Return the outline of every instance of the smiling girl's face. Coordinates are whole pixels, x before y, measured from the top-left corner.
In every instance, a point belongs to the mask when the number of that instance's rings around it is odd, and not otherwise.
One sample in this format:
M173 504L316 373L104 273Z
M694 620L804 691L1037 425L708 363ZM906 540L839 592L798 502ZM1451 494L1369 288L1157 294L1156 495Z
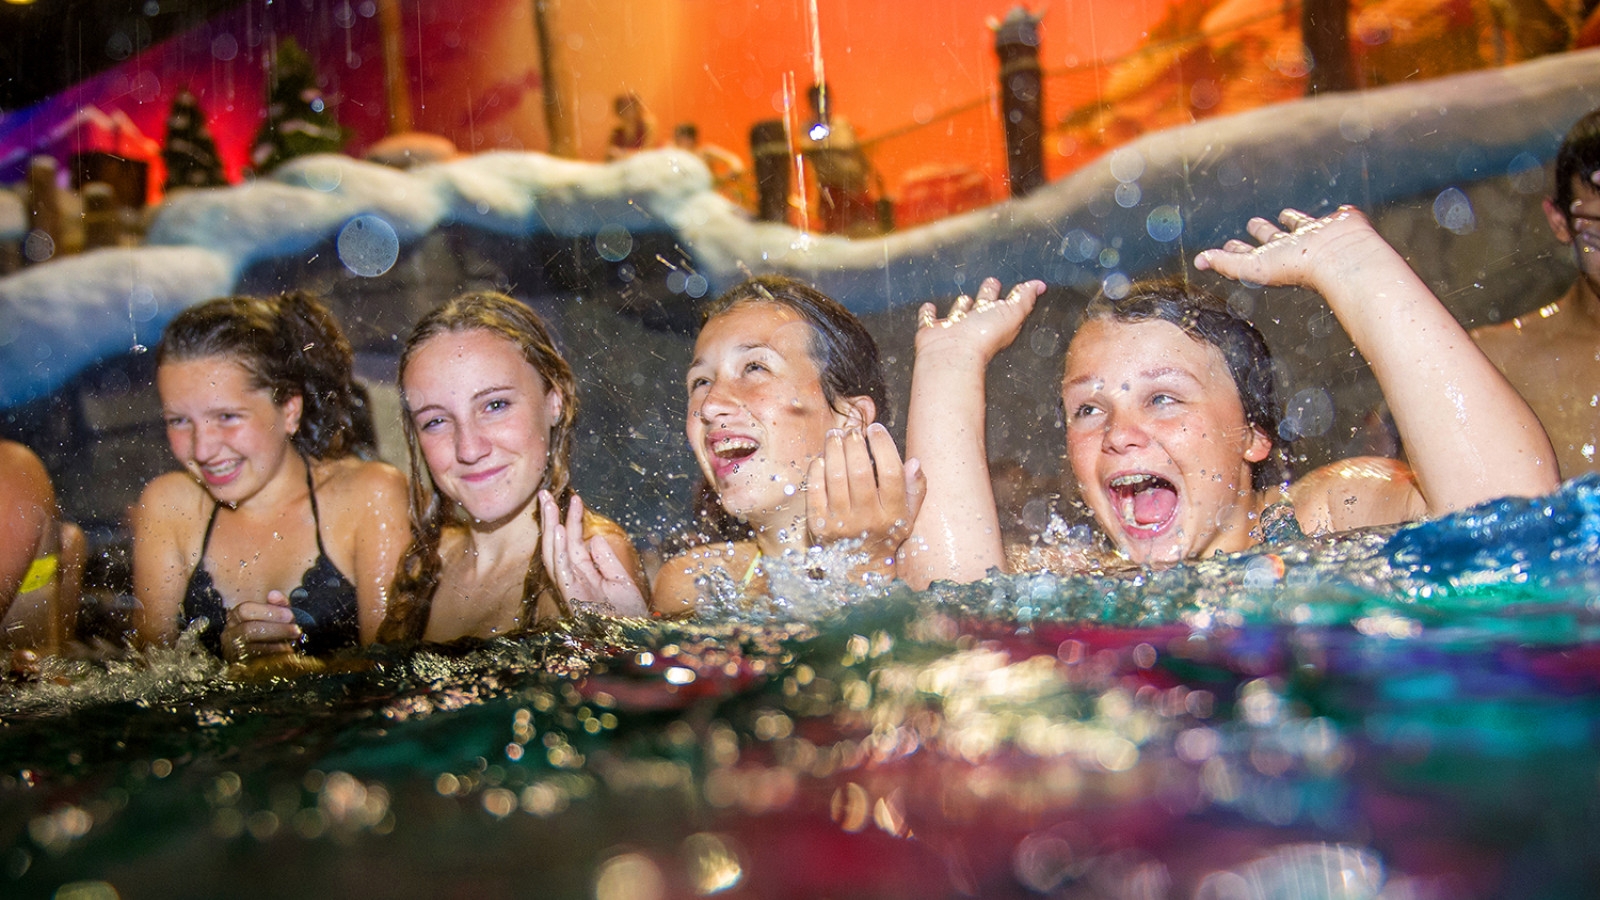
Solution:
M811 353L812 326L787 306L766 301L739 304L709 320L701 330L687 377L688 404L686 432L701 469L728 512L756 526L784 524L805 507L804 478L811 459L822 452L828 430L871 421L852 406L842 413L832 408L824 392L818 367Z
M407 361L401 385L410 420L434 484L478 523L493 527L532 508L548 462L552 426L559 420L562 402L559 393L548 385L512 342L484 329L439 333L420 344Z
M1061 393L1067 420L1068 455L1080 491L1106 533L1123 553L1137 563L1165 564L1247 548L1261 500L1251 489L1251 464L1265 459L1273 446L1265 434L1245 421L1242 403L1223 356L1214 346L1194 339L1173 324L1159 320L1126 323L1098 317L1083 324L1070 345Z
M190 359L168 360L157 369L157 382L169 444L175 457L218 503L237 505L252 497L282 471L284 460L294 452L290 438L298 427L302 406L300 396L290 396L282 405L273 402L270 390L258 386L248 370L232 357L211 355Z

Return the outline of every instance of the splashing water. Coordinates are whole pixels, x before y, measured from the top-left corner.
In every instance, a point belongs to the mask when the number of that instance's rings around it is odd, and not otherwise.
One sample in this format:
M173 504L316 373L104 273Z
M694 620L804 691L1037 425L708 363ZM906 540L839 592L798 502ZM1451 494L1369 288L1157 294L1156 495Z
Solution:
M514 892L536 878L546 896L738 896L1150 896L1236 898L1577 896L1600 883L1586 835L1600 808L1593 790L1600 722L1595 560L1600 554L1600 479L1586 479L1540 501L1503 501L1435 522L1282 545L1159 571L1001 576L917 594L891 584L855 593L822 587L853 561L847 552L771 563L772 601L736 604L731 584L690 623L578 618L536 635L408 651L387 647L314 665L224 669L185 635L176 648L133 661L48 661L35 682L0 689L0 807L14 827L3 855L9 895L101 878L124 896L268 895L272 881L241 877L260 870L328 886L359 870L362 893L394 895L460 888Z

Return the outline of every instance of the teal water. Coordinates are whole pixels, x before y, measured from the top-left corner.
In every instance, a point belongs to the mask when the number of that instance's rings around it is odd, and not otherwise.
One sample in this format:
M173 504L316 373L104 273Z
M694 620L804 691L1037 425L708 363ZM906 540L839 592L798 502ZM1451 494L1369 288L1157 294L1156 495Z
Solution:
M0 893L5 896L264 897L291 894L402 897L1120 897L1291 898L1568 897L1596 895L1600 877L1600 480L1577 480L1543 501L1503 502L1419 526L1289 544L1160 572L996 577L979 585L858 597L816 596L720 624L579 621L548 635L415 652L381 649L308 674L228 673L186 647L139 662L53 662L38 682L0 686Z

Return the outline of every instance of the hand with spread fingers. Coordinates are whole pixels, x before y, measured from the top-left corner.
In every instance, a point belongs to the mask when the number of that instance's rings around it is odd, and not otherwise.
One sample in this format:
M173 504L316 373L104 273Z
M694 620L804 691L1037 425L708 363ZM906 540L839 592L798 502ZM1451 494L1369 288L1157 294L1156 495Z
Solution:
M1014 340L1045 286L1043 282L1035 280L1019 283L1002 299L1000 295L1001 282L993 277L983 281L975 298L963 294L953 301L947 316L939 319L935 303L925 303L919 310L918 329L914 339L918 360L941 354L955 356L958 361L985 364Z
M1362 267L1394 252L1376 231L1366 216L1354 207L1343 206L1321 219L1294 209L1283 209L1276 223L1262 217L1250 218L1245 230L1257 243L1231 238L1220 248L1201 252L1194 260L1197 269L1214 271L1226 277L1261 285L1297 285L1323 291L1336 280L1363 278Z
M605 534L595 534L585 539L585 511L581 500L574 494L564 521L554 500L547 490L539 493L542 549L545 565L568 607L582 607L604 615L636 617L649 616L649 609L635 565L631 565L607 539ZM623 552L632 553L630 544Z
M868 562L857 572L893 575L897 551L911 530L926 491L926 482L917 459L903 463L888 429L876 421L865 428L835 429L828 433L822 454L811 461L806 478L806 522L812 544L826 544L843 540L859 540Z
M289 599L282 591L271 590L264 601L243 601L235 605L228 611L222 634L221 644L226 660L234 662L294 652L296 643L302 636L302 630L295 620L295 614Z

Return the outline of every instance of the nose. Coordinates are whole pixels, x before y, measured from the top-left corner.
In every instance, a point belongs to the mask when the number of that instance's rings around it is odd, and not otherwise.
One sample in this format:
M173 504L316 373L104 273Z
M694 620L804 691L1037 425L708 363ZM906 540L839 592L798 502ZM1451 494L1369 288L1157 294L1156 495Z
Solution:
M1148 438L1138 417L1129 411L1123 410L1111 410L1107 414L1102 435L1102 449L1108 452L1123 453L1130 449L1142 447L1147 444Z
M204 421L198 421L194 423L190 437L192 457L198 462L203 463L210 461L220 452L221 442L219 430Z
M737 410L740 406L730 386L722 379L716 379L711 381L699 398L697 407L693 410L693 414L705 422L710 422L719 415Z
M490 443L476 424L469 422L459 424L454 433L454 448L457 461L464 464L470 464L481 460L489 453Z

